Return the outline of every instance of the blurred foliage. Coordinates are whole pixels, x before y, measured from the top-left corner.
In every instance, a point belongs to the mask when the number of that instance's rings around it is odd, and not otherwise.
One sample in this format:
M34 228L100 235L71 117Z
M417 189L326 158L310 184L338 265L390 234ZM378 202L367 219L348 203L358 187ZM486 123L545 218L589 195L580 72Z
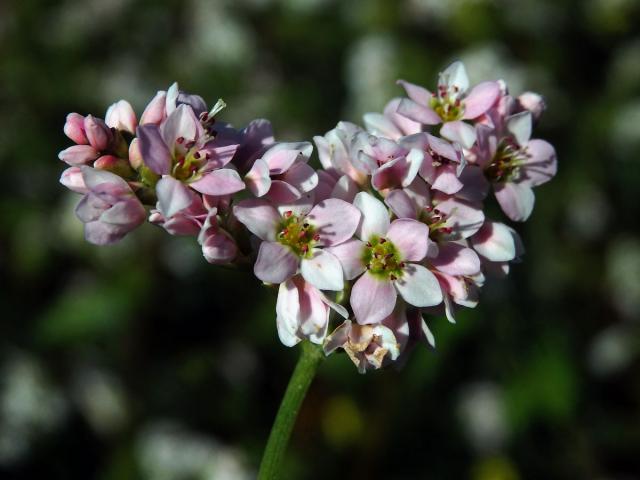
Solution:
M0 202L0 477L14 479L251 479L297 352L278 344L275 327L275 293L262 288L250 274L208 266L192 239L171 238L152 226L144 227L116 246L101 249L86 244L72 210L76 199L55 182L63 168L55 155L69 144L61 130L67 111L101 115L112 101L127 97L139 112L156 91L177 80L184 89L227 101L226 119L239 126L258 116L272 119L280 140L302 140L331 129L339 119L358 121L364 111L380 111L387 99L402 93L394 82L398 77L431 86L439 69L456 57L465 61L472 80L504 77L516 95L527 88L544 94L549 107L536 132L556 145L561 166L557 179L537 190L537 207L529 223L517 226L529 251L508 280L488 282L479 308L463 313L455 326L440 318L429 319L437 340L437 350L417 349L401 372L391 369L359 376L344 354L326 360L301 412L283 478L324 478L623 479L640 478L640 230L640 160L640 4L635 0L213 0L63 0L4 0L0 5L0 160L3 175Z

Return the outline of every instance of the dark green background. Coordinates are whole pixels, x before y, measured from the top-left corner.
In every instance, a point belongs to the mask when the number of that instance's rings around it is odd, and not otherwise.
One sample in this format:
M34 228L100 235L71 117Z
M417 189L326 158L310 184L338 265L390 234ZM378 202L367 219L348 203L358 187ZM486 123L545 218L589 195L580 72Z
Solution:
M401 94L396 77L432 86L438 71L457 57L465 61L472 81L504 77L516 95L527 88L544 94L549 107L535 134L555 144L559 159L559 176L536 191L537 206L529 222L517 226L528 252L507 281L489 281L478 308L462 313L456 326L441 318L428 319L437 337L438 350L417 349L402 372L391 369L359 376L344 354L325 361L301 411L283 478L300 479L631 479L640 478L640 239L638 229L640 214L640 5L634 0L539 1L475 0L338 1L334 0L139 1L129 0L48 1L2 0L0 12L0 477L15 479L251 479L297 352L278 343L275 326L275 293L262 288L252 275L205 264L194 240L171 237L147 224L117 246L100 248L86 244L72 208L77 199L56 182L63 168L56 153L71 144L61 132L67 111L101 115L115 99L128 98L139 113L151 96L174 81L212 102L222 96L229 106L223 117L239 126L258 116L272 119L279 140L302 140L331 129L339 119L358 121L365 111L380 111L388 98Z

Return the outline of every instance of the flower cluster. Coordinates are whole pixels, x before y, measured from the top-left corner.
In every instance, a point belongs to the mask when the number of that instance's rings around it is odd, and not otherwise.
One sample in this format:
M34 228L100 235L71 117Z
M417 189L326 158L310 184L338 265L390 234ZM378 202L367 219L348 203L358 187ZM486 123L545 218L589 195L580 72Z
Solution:
M510 266L524 251L515 229L486 217L484 203L491 190L505 215L516 223L528 219L534 205L533 188L553 178L557 166L555 150L547 141L531 138L532 127L544 109L542 97L531 92L513 98L502 81L483 82L471 88L463 63L455 62L439 75L435 91L399 80L408 97L391 99L382 113L366 113L363 127L345 121L314 141L321 166L317 171L309 163L314 148L312 142L275 142L270 122L258 118L239 130L217 118L225 106L221 99L209 110L202 97L181 92L176 84L156 94L138 120L130 104L122 99L107 109L105 119L71 113L63 130L75 144L60 153L59 158L68 164L60 183L83 196L76 210L88 241L99 245L116 242L147 219L173 235L195 236L208 263L251 265L258 280L278 287L276 322L280 341L289 347L305 339L324 346L326 354L343 348L361 372L402 359L420 340L435 345L423 314L444 314L452 323L459 307L475 307L486 275L506 276ZM344 320L330 332L334 317Z

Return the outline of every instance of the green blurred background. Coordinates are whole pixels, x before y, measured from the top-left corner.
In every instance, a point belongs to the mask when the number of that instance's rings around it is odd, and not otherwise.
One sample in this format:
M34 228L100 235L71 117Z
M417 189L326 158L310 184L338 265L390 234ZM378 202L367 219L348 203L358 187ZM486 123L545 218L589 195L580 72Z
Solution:
M156 91L177 80L183 89L228 102L225 118L239 126L258 116L272 119L279 140L302 140L331 129L339 119L358 121L364 111L380 111L388 99L402 92L393 82L400 77L429 86L450 60L463 59L473 82L502 77L516 94L528 89L544 94L549 107L535 133L556 145L560 172L554 181L536 190L537 206L529 222L517 226L528 252L508 280L488 282L479 307L462 313L456 326L439 317L429 320L437 337L438 350L417 349L401 372L391 369L361 376L342 353L324 362L302 410L282 477L288 479L640 479L640 187L640 4L632 0L405 0L401 1L275 0L86 0L47 1L1 0L0 17L0 478L201 480L251 479L298 351L279 345L275 327L275 293L262 288L251 275L206 265L194 240L171 237L147 224L116 246L100 248L86 244L72 210L78 198L56 182L63 168L56 153L70 144L61 131L67 111L103 115L108 104L122 97L130 100L139 113Z

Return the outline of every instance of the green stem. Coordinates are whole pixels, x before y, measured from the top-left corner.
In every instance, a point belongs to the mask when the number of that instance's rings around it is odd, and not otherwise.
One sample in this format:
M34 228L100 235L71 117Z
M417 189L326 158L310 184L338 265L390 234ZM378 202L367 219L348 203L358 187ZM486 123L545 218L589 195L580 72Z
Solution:
M320 347L305 340L301 345L302 350L297 364L291 377L274 422L263 455L258 476L258 480L273 480L281 478L282 464L290 436L302 403L320 362L325 357Z

